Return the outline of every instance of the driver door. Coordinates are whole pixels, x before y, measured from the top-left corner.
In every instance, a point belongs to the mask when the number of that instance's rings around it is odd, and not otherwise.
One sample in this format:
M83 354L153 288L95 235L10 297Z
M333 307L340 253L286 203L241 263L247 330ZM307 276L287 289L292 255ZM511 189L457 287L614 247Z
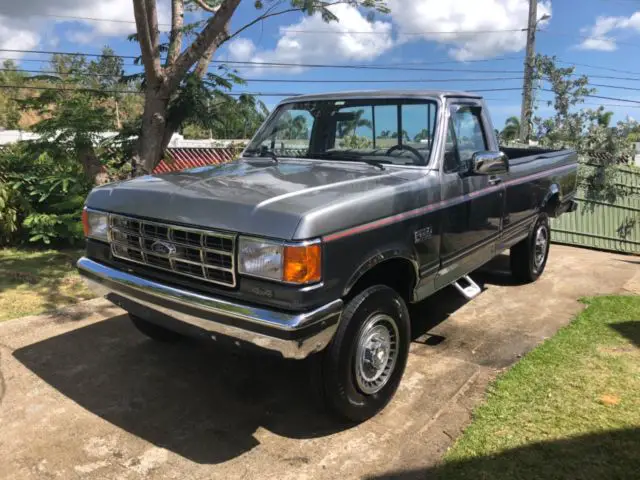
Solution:
M472 157L476 152L489 150L496 147L489 144L481 102L466 102L450 104L446 146L442 166L442 197L447 207L443 212L443 230L441 244L441 268L436 279L436 287L443 286L454 281L485 263L495 255L495 244L499 236L504 208L504 188L499 188L501 178L484 175L475 175L471 173Z

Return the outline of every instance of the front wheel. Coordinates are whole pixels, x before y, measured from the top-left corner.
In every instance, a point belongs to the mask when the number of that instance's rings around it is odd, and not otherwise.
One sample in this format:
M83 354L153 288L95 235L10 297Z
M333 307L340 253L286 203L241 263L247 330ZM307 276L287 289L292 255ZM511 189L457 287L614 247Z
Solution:
M538 279L545 269L549 253L550 239L550 234L549 219L547 213L541 213L534 227L526 239L523 240L511 248L510 259L512 274L518 281L525 283L529 283Z
M384 408L396 392L406 366L410 340L410 324L408 311L404 301L399 294L387 286L377 285L365 290L350 300L342 314L340 325L332 342L324 354L322 365L322 380L325 398L329 406L341 416L351 421L361 422L373 416Z

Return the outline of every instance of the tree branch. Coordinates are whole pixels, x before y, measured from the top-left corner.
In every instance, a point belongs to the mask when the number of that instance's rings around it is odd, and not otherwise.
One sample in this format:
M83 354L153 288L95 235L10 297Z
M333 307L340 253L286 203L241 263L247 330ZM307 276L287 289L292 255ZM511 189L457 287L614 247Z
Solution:
M280 11L271 13L266 13L256 18L239 29L225 39L227 41L235 37L247 29L260 22L261 21L271 17L277 16L292 12L303 11L303 8L291 8Z
M204 0L194 0L195 3L203 9L209 12L214 13L218 10L219 7L213 7L206 4Z
M184 0L172 0L171 5L172 18L171 23L171 29L169 43L169 47L165 64L168 67L173 65L178 57L182 48L182 42L183 34L182 30L184 23Z
M227 41L235 37L247 29L258 23L263 20L273 17L293 12L304 11L304 7L298 8L291 8L283 10L276 12L272 12L274 5L263 14L257 17L253 20L240 28L232 34L227 37L224 41ZM350 0L341 0L330 3L321 2L324 9L338 4L351 3Z
M147 79L151 81L156 81L160 79L162 75L159 56L158 30L157 15L154 0L151 0L154 4L151 11L147 8L148 0L133 0L134 13L138 34L138 40L140 45L142 58Z
M175 63L167 73L169 78L168 81L170 90L176 88L186 73L197 61L203 57L213 44L217 47L226 39L227 35L225 32L226 27L235 11L239 5L241 0L224 0L214 15L208 21L204 28L190 46L180 54Z
M219 44L217 42L213 42L198 62L194 72L198 79L202 79L208 68L211 61L212 57L215 52L219 48ZM228 24L226 25L224 34L228 37Z

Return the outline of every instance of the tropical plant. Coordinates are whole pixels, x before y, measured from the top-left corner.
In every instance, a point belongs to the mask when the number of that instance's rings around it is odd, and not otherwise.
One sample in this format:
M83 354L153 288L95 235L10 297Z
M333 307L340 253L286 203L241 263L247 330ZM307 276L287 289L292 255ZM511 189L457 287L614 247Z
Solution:
M595 109L583 109L579 108L587 96L597 91L588 87L588 77L574 75L574 67L564 68L557 67L555 57L537 55L534 77L549 83L554 96L553 100L547 102L549 106L554 106L555 114L552 118L542 119L536 116L533 121L538 140L542 145L554 148L572 148L578 152L580 160L578 173L579 181L586 199L592 201L583 203L583 210L593 208L596 202L613 203L619 198L628 196L632 192L620 182L620 164L626 164L630 162L635 152L628 135L637 128L637 123L629 120L618 122L614 127L609 126L613 115L602 106ZM626 225L636 225L639 217L625 220ZM621 226L617 232L626 232L629 228Z
M505 120L505 126L500 133L500 139L505 142L509 142L518 139L520 132L520 122L519 118L515 116L511 116Z
M363 149L372 148L373 144L372 140L366 136L354 135L349 135L344 138L341 143L341 148L359 149Z
M81 166L73 159L66 160L52 157L46 154L35 155L30 145L21 142L3 151L0 155L0 198L0 229L5 243L18 241L41 242L47 244L52 242L68 244L82 240L82 230L80 216L86 196L92 186L84 177Z
M357 109L359 110L345 112L352 117L347 120L339 122L336 134L340 138L356 134L357 129L363 127L367 128L372 129L372 122L368 119L362 118L365 112L364 109Z

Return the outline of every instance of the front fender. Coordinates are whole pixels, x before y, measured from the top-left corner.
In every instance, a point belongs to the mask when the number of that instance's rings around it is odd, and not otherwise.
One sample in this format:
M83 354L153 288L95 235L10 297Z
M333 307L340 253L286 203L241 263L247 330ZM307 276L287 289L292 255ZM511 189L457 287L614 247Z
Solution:
M419 264L416 253L407 248L398 246L398 247L388 249L377 252L367 257L365 261L361 263L351 276L345 285L342 296L346 296L354 286L365 274L378 265L387 261L396 259L410 262L414 270L416 281L419 279Z

